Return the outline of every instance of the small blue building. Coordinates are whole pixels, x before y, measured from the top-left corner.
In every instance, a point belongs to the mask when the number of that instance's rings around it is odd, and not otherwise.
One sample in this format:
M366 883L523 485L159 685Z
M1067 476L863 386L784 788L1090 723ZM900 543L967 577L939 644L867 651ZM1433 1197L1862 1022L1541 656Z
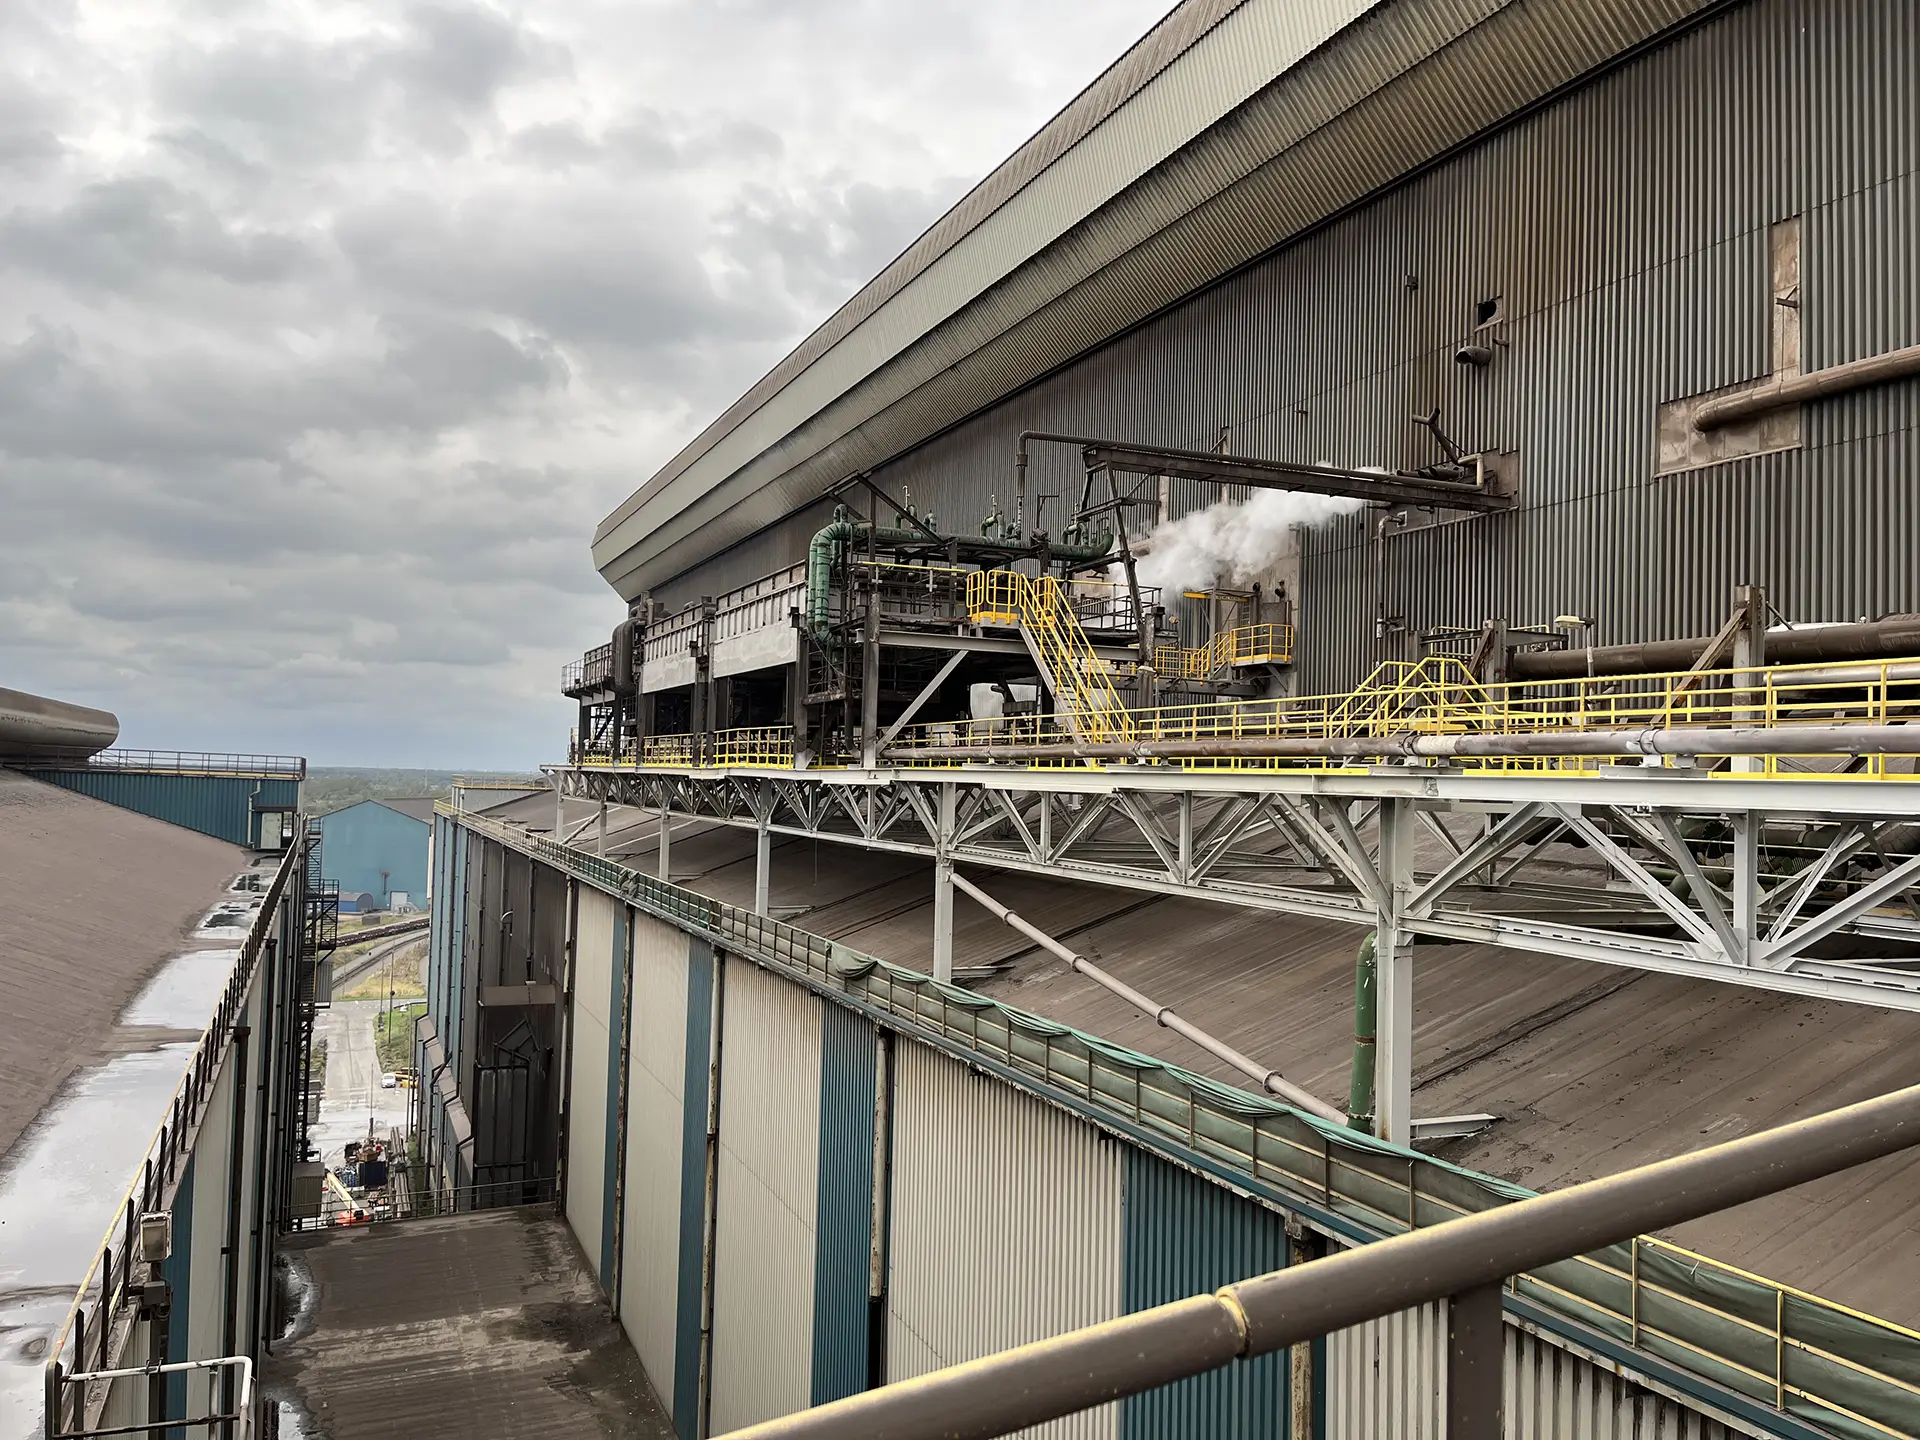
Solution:
M425 907L427 893L428 855L433 799L366 800L319 818L323 834L322 863L324 878L337 881L342 892L369 892L375 905L388 906L395 895L404 895L409 905Z

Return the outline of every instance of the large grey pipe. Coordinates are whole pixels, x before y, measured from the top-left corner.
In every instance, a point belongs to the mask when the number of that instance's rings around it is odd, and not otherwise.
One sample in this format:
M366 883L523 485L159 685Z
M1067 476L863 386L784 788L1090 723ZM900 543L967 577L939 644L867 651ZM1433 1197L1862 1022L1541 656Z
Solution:
M1197 1296L1027 1345L733 1432L733 1440L985 1440L1088 1408L1434 1301L1475 1291L1521 1273L1733 1207L1920 1144L1920 1086L1604 1178L1363 1246Z
M17 765L37 762L84 763L92 755L113 745L119 734L118 718L110 712L0 687L0 763Z
M1771 631L1765 637L1765 658L1770 666L1908 657L1920 654L1920 615L1906 614L1860 624L1821 625ZM1508 673L1514 681L1570 680L1590 676L1664 673L1689 669L1707 649L1713 637L1694 636L1676 640L1541 652L1517 652L1509 658ZM1777 676L1775 684L1791 685L1790 676Z
M1263 1089L1290 1104L1339 1125L1347 1124L1347 1115L1281 1076L1280 1072L1258 1062L1184 1020L1172 1010L1122 982L1008 909L956 872L951 882L1004 922L1061 960L1184 1038L1259 1083Z
M932 746L894 749L887 755L900 760L988 761L992 760L1274 758L1369 760L1532 757L1803 755L1920 755L1920 724L1863 724L1828 726L1627 728L1608 730L1434 734L1408 732L1384 736L1313 737L1280 735L1101 742L1062 742Z

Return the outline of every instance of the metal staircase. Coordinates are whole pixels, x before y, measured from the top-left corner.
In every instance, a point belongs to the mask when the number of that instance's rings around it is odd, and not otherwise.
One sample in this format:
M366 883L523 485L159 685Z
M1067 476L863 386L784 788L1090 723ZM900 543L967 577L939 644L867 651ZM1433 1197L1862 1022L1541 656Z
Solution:
M968 576L966 596L970 618L976 623L1015 625L1059 708L1077 738L1091 742L1125 741L1135 737L1135 722L1112 684L1110 666L1098 657L1068 599L1065 584L1051 576L1030 577L1011 570L976 571Z

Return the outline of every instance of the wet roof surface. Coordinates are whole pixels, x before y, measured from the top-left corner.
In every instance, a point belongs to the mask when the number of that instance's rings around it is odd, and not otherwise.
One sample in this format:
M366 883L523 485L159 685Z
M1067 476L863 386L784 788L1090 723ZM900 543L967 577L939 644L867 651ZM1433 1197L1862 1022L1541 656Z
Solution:
M1552 1189L1920 1082L1920 1016L1476 945L1422 945L1415 950L1415 1116L1485 1112L1501 1117L1489 1132L1434 1148L1433 1154L1536 1189ZM1329 922L991 870L969 874L993 896L1161 1003L1338 1106L1348 1093L1356 928ZM1920 1153L1887 1160L1671 1231L1668 1237L1716 1258L1902 1324L1920 1325ZM772 846L771 901L776 917L910 968L930 968L931 867L920 859L823 841L785 839ZM1036 948L963 896L956 897L955 967L996 967L968 981L982 993L1231 1084L1240 1076ZM675 823L669 856L675 882L733 904L752 905L754 876L752 832L684 818ZM658 819L619 807L610 812L608 853L656 874ZM589 812L570 805L569 828ZM535 824L552 826L551 804Z
M313 1285L292 1337L278 1343L262 1377L267 1394L294 1408L296 1434L331 1440L429 1440L482 1433L519 1437L631 1437L635 1440L672 1440L672 1427L645 1378L639 1359L612 1318L563 1221L544 1204L289 1237L281 1249Z
M199 944L236 945L245 932L237 929L224 938L193 940L193 929L248 861L247 853L230 844L9 771L0 770L0 1154L4 1154L74 1072L110 1052L122 1010L161 961Z

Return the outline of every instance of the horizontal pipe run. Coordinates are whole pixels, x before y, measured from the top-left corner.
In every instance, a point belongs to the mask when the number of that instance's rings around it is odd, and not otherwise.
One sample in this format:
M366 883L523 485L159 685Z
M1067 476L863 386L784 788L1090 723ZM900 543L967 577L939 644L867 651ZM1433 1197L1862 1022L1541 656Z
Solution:
M1251 736L1115 742L1048 742L896 748L887 753L893 760L970 760L1290 758L1363 760L1551 757L1920 754L1920 725L1863 724L1834 726L1629 728L1616 730L1434 734L1412 732L1383 736Z
M1487 1286L1548 1264L1721 1211L1920 1144L1920 1086L1912 1088L1615 1175L1404 1234L1157 1308L1013 1349L731 1433L734 1440L986 1440L1254 1356L1267 1354L1379 1317Z
M1709 432L1796 405L1914 376L1920 375L1920 344L1766 384L1752 390L1705 403L1693 418L1696 430Z
M1920 649L1920 615L1904 614L1864 623L1804 625L1767 631L1764 644L1765 660L1771 666L1913 657ZM1509 679L1518 682L1571 680L1599 676L1659 674L1690 669L1706 651L1715 637L1697 636L1665 641L1512 654L1508 663ZM1797 682L1783 674L1776 683L1785 687ZM1799 684L1823 683L1804 679Z
M1154 1018L1159 1025L1169 1029L1261 1084L1262 1088L1290 1104L1336 1124L1346 1125L1347 1116L1283 1077L1278 1071L1266 1067L1183 1019L1170 1009L1121 981L1034 926L955 872L951 882L996 916L1071 967Z

